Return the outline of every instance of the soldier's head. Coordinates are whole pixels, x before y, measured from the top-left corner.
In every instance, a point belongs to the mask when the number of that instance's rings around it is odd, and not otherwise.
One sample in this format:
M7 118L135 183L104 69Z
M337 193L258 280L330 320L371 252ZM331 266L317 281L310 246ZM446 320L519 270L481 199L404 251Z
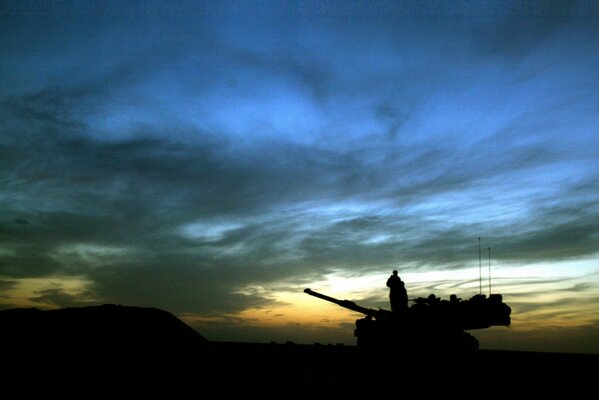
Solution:
M393 275L397 276L398 275L398 271L396 270L394 270L392 271Z

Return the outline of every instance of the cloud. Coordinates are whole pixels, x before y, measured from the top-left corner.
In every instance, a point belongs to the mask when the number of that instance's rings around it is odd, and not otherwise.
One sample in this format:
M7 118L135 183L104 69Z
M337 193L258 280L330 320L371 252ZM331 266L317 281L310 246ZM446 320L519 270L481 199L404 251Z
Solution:
M60 263L56 261L47 253L47 249L41 246L30 246L18 245L16 249L12 246L4 246L12 250L5 254L0 254L0 273L4 276L16 278L27 277L31 277L48 276L54 273L61 271L61 267Z
M86 125L64 99L72 97L84 102L87 91L73 88L73 92L39 93L5 99L3 117L14 125L13 131L2 144L1 152L6 155L3 175L9 197L24 199L22 203L7 203L1 232L5 242L15 245L13 254L4 256L3 273L9 276L41 276L57 272L86 273L85 261L79 266L69 265L57 255L57 247L88 243L107 246L125 246L134 254L147 253L126 268L105 269L113 274L97 274L98 288L110 298L110 289L129 270L140 270L169 254L178 263L200 264L200 268L252 264L252 269L217 289L226 294L252 281L275 279L338 267L359 269L385 266L399 261L415 267L434 268L460 267L477 256L470 247L481 231L493 237L501 251L496 257L520 260L557 259L591 254L596 227L592 222L595 212L592 208L579 216L574 212L571 220L556 224L547 222L565 214L563 209L531 210L525 221L537 221L538 230L532 232L514 226L523 222L519 219L493 233L480 222L449 225L413 208L438 198L447 196L465 190L490 190L480 180L495 180L559 160L560 156L548 143L531 147L512 145L508 135L483 140L489 142L498 140L509 149L489 159L484 152L472 155L470 147L453 147L429 141L391 148L400 156L392 158L386 134L374 135L368 143L345 150L335 150L274 140L260 140L250 146L181 124L151 127L151 133L140 130L130 139L106 141L89 136ZM184 224L199 221L232 221L241 225L208 244L178 234ZM185 130L195 139L188 144L168 139L168 131ZM182 282L204 279L192 269L181 268ZM575 188L578 197L591 196L582 180ZM449 219L457 203L441 214ZM541 251L549 240L554 252ZM167 271L158 269L156 283ZM461 162L454 161L459 153L465 154ZM106 264L119 264L116 258Z
M556 260L582 257L597 254L596 245L599 229L596 211L592 212L582 212L580 216L564 222L553 223L549 222L544 224L538 223L533 231L525 231L515 236L505 237L500 240L506 258L520 262L531 260L537 261L544 260ZM554 210L548 210L536 216L536 220L553 221L564 216L564 210L558 208Z
M80 307L94 305L97 300L94 298L92 293L86 292L73 294L69 293L62 289L58 288L49 288L51 289L46 289L36 292L36 296L27 299L35 303L42 303L54 305L59 305L59 307Z
M12 280L1 280L0 283L0 289L4 290L3 291L11 288L15 286L16 282Z

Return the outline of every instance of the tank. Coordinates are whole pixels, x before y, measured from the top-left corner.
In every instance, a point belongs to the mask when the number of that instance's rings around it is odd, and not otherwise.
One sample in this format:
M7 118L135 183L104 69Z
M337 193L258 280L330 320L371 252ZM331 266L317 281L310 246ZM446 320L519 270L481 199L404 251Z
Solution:
M377 310L360 306L351 301L337 299L314 291L308 288L303 291L310 295L336 304L342 307L363 314L365 318L357 319L354 333L359 348L375 351L429 352L464 353L478 350L479 342L467 330L485 329L494 326L509 326L511 322L511 308L503 302L501 293L488 296L482 294L476 295L467 300L463 300L452 294L449 300L444 300L432 294L425 298L420 297L412 300L412 306L400 312L394 312L380 308Z

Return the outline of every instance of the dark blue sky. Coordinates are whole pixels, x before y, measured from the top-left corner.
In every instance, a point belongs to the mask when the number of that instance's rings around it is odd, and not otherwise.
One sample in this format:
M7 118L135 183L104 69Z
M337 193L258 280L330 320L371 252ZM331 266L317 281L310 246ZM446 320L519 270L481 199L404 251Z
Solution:
M182 316L210 339L352 342L353 317L328 308L312 309L314 299L295 295L306 285L371 305L386 306L385 280L391 269L398 268L413 296L456 292L464 298L479 292L477 238L493 250L495 285L515 311L511 331L481 332L481 345L489 347L599 352L599 184L599 5L595 2L347 2L147 2L57 2L1 1L0 14L0 303L5 307L28 305L51 307L107 302L160 307ZM577 347L555 339L562 336L579 337ZM331 321L311 320L307 309Z

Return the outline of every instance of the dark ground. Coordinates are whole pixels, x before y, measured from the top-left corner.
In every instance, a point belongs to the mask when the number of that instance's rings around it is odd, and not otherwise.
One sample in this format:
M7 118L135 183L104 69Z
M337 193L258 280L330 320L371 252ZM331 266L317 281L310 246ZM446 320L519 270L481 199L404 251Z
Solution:
M106 305L97 307L40 312L35 310L0 311L0 341L2 348L0 391L2 398L85 398L236 399L278 399L299 398L366 399L387 398L422 399L455 398L459 399L560 398L575 399L595 396L599 380L599 355L486 351L456 355L427 354L406 344L405 351L394 355L366 352L352 346L239 343L209 342L173 316L161 310Z
M215 385L214 396L236 397L250 393L259 397L288 398L290 394L323 398L442 398L475 399L494 398L501 399L528 396L535 398L582 398L596 392L599 378L599 355L592 355L491 351L482 350L468 356L413 355L408 357L366 354L353 346L323 346L226 343L210 343L218 359L213 373Z

